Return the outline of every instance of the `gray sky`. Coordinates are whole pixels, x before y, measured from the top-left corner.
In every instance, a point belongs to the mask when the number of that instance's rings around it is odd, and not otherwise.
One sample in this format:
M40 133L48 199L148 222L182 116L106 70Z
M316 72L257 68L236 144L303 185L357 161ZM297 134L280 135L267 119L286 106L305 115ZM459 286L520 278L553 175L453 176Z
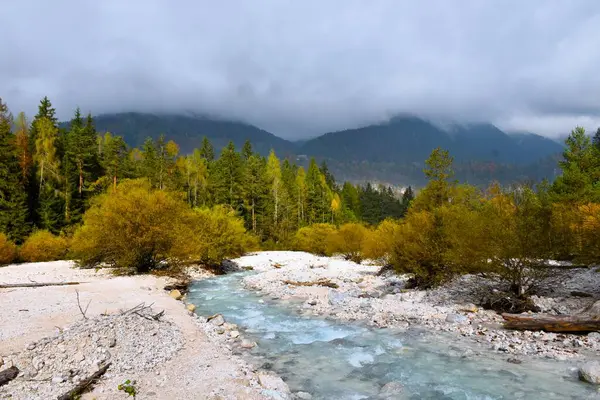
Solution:
M402 111L436 119L464 121L491 121L503 128L527 130L552 136L563 133L580 124L592 130L600 125L600 1L596 0L232 0L24 0L6 1L0 7L0 95L14 112L23 110L32 115L40 98L48 94L61 118L69 118L77 104L86 112L191 110L245 120L285 137L314 134L379 121Z

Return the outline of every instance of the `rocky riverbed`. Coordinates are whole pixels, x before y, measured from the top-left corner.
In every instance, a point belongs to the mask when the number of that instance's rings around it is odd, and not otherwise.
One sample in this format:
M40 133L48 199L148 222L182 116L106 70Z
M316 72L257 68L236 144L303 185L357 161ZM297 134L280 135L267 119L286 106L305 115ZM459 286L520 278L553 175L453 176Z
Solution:
M0 289L2 304L0 308L0 372L15 365L20 371L18 377L0 388L0 399L54 399L66 393L109 362L109 367L90 392L81 398L102 400L127 398L127 394L117 388L128 379L135 388L138 399L257 399L286 398L286 386L281 379L266 371L260 371L235 353L237 347L231 343L232 329L225 336L216 331L233 326L210 322L188 310L181 298L164 290L167 279L152 276L114 277L108 271L78 270L69 261L18 265L0 268L0 283L9 283L81 281L80 285Z
M600 360L600 334L577 335L524 331L509 331L502 328L502 317L494 311L483 309L475 305L482 291L495 290L489 282L474 276L464 276L443 287L430 291L404 289L408 277L393 275L378 276L379 266L358 264L338 258L318 257L306 253L288 252L264 252L234 260L239 266L253 269L259 273L244 278L245 287L260 291L267 297L302 302L297 306L305 313L325 316L345 321L359 321L375 326L407 329L423 328L431 332L447 332L465 343L469 342L482 349L504 353L512 362L519 363L526 357L536 356L560 360L573 359L584 361ZM542 312L554 314L566 314L580 311L599 299L600 274L592 269L572 269L562 279L561 285L546 290L545 296L534 297L534 301ZM301 285L319 281L332 283L334 287ZM580 296L572 296L573 291Z

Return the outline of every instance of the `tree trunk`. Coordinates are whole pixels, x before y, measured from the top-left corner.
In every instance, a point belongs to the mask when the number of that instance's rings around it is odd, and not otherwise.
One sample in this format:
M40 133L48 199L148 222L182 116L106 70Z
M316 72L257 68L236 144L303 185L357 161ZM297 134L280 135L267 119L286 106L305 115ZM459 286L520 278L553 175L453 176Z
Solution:
M577 315L557 316L541 314L534 315L522 314L509 314L505 313L501 315L505 319L504 326L507 329L522 330L543 330L548 332L567 333L582 333L600 331L600 316L596 315Z
M110 367L111 363L108 363L90 376L82 381L70 391L58 397L58 400L69 400L77 398L82 394L90 389L90 388L101 376L105 374L109 367Z

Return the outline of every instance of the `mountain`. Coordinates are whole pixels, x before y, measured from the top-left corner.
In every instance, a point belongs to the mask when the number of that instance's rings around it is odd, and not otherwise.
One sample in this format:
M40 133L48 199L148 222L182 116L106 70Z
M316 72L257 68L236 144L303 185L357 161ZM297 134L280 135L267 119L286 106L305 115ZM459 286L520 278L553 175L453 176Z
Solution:
M130 112L126 113L106 114L99 115L94 118L96 127L99 132L109 132L122 136L130 146L141 146L147 137L158 138L160 134L164 134L168 140L174 140L180 147L182 153L190 153L195 148L200 147L203 136L208 137L217 151L226 146L230 140L234 142L237 148L241 149L247 138L253 144L254 150L266 156L273 148L279 156L286 156L295 153L296 148L295 144L254 126L240 122L214 119L203 117L169 114L156 114Z
M532 134L520 134L510 135L490 124L451 125L444 129L440 128L425 120L410 116L395 117L386 123L328 133L304 143L300 148L301 153L311 156L316 156L338 160L346 160L376 162L389 162L405 164L417 163L421 165L435 147L447 149L457 162L484 162L502 164L529 164L561 152L563 148L560 144L544 137Z

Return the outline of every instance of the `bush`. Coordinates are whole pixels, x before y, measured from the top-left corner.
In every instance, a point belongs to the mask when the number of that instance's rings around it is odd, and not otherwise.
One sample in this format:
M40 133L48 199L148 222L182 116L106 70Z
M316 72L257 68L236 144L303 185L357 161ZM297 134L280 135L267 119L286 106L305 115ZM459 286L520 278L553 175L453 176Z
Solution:
M329 253L340 253L347 259L359 263L363 260L364 256L363 254L365 246L365 243L370 233L370 231L361 224L353 223L346 223L340 227L337 231L329 235L327 239L327 247Z
M319 223L301 228L296 234L296 246L298 250L304 251L315 254L324 256L329 254L328 250L327 241L329 236L336 232L335 226L325 223Z
M84 225L73 235L72 254L81 267L94 267L102 264L119 269L118 273L145 273L164 265L176 267L183 263L192 263L201 262L209 264L220 263L225 256L238 256L254 246L255 242L245 231L240 220L224 209L219 207L213 209L193 210L178 196L165 191L153 189L146 180L132 180L121 183L115 192L109 192L98 197L83 217Z
M381 260L386 264L390 262L390 256L394 246L401 222L394 220L388 219L381 222L374 231L370 233L365 241L363 253L364 257L373 260Z
M246 232L243 220L235 215L233 211L223 206L216 206L211 209L205 208L195 210L194 223L194 233L193 237L189 238L189 242L186 246L192 247L189 252L184 249L183 254L191 253L202 263L206 265L219 265L226 258L238 257L250 251L258 250L258 243L257 239Z
M16 260L17 254L17 248L15 244L7 238L6 234L0 233L0 265L5 265L10 264Z
M60 260L65 258L68 252L68 243L67 239L61 236L56 236L45 230L40 230L35 232L25 240L19 251L19 257L22 261L31 262L39 262Z

